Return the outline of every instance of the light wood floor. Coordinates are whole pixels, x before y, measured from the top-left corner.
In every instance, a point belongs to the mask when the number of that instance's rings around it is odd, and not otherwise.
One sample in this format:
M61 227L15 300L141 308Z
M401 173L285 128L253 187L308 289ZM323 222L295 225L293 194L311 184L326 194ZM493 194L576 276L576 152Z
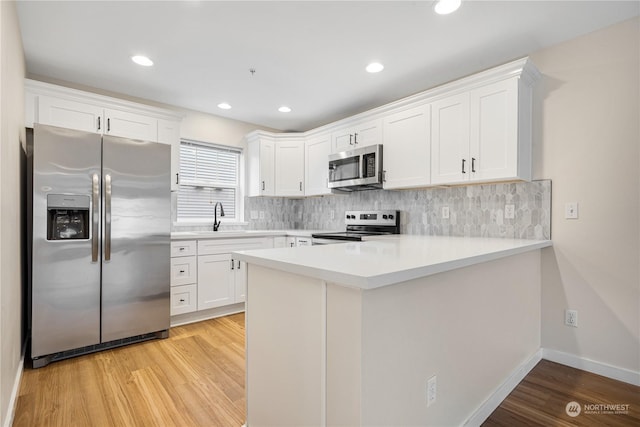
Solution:
M244 349L244 313L173 328L168 339L151 341L53 363L41 369L25 368L18 397L14 426L59 426L63 427L132 426L232 426L239 427L245 422L245 402L244 379L245 364Z
M108 426L176 426L239 427L245 422L244 357L244 314L240 314L170 329L170 338L138 344L54 363L37 370L25 368L17 403L14 427L59 426L63 427ZM640 426L640 388L543 360L533 369L483 425L487 427L548 426ZM571 418L565 413L565 405L572 401L590 404L613 403L630 405L628 415L584 414Z

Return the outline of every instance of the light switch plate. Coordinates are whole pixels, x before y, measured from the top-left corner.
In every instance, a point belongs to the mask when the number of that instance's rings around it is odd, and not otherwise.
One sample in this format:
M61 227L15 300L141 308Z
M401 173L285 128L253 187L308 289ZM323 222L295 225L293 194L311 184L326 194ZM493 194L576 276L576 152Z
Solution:
M515 217L515 206L512 204L507 204L506 206L505 204L504 218L507 219L514 219Z
M567 202L565 205L565 219L578 219L578 203L576 202Z
M442 209L442 218L444 219L448 219L450 215L449 207L447 206L443 206Z

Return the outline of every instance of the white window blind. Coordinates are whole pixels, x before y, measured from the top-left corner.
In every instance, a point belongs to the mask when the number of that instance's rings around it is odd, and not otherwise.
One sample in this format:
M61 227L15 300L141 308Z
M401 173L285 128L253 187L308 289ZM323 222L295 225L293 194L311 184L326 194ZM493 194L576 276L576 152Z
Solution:
M239 220L240 190L239 174L240 170L240 150L238 149L193 141L182 140L180 147L180 187L177 198L177 221L213 222L215 202L222 203L225 215L224 219Z

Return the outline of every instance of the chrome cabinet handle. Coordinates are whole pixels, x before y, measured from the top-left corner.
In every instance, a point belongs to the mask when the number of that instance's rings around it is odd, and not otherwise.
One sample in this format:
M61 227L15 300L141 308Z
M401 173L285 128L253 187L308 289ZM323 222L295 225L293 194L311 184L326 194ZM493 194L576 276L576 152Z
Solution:
M262 181L262 191L266 190L265 189L265 181Z
M182 273L185 273L185 270L181 270L178 272Z
M99 131L101 128L101 117L98 117L97 120L97 130Z
M176 173L176 184L179 184L179 173Z
M300 182L299 185L299 190L302 191L302 182Z
M108 118L107 121L107 132L110 132L110 118Z
M472 168L471 172L474 173L476 172L475 167L475 160L477 159L473 158L472 159Z
M234 260L230 260L231 262L231 270L234 270L235 269L235 265Z
M238 261L237 268L239 271L241 266L241 261Z
M112 188L112 180L110 175L106 173L105 178L105 231L104 236L105 242L104 247L105 251L105 255L104 257L106 261L109 261L111 257L111 210Z
M350 136L350 140L349 144L352 145L353 145L352 138L353 138L353 134L348 135Z
M98 174L93 174L92 177L92 262L98 262L99 244L99 190L100 182Z
M356 145L358 144L357 137L358 134L356 133L354 133L354 144Z
M466 173L465 169L465 165L466 159L462 159L462 174L465 174Z

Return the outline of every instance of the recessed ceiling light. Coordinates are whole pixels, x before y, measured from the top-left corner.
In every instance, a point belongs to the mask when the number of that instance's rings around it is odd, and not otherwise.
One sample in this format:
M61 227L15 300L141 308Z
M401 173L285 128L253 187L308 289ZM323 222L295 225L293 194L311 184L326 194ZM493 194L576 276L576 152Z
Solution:
M461 5L461 0L439 0L434 7L435 12L439 14L444 15L449 14L457 10Z
M280 112L284 113L288 113L292 111L290 107L285 106L281 106L278 110Z
M220 103L219 105L218 103L218 108L227 110L232 108L230 104L226 103Z
M136 55L136 56L131 57L132 61L139 65L144 66L151 66L153 65L153 61L147 57L145 56L140 55Z
M366 67L366 71L370 73L377 73L383 70L384 68L384 66L382 64L375 62L370 64Z

